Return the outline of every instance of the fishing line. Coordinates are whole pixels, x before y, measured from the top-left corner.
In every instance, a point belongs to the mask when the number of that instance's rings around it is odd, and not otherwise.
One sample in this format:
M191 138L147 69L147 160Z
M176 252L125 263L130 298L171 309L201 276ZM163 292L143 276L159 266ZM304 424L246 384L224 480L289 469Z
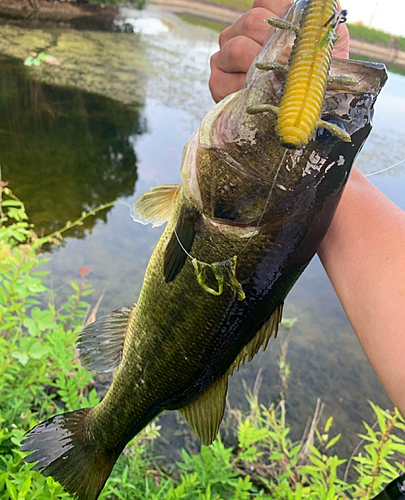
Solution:
M368 177L376 175L387 171L392 169L393 168L398 166L405 162L405 159L403 159L395 164L381 170L365 175L365 177Z
M224 284L227 284L238 298L240 300L244 300L246 296L242 286L236 276L237 260L248 248L260 225L266 212L268 206L284 161L289 150L285 149L274 176L273 181L259 219L254 230L248 240L246 244L239 253L225 260L209 263L201 261L192 256L186 249L182 243L176 229L175 224L173 230L174 234L179 245L183 252L191 259L199 285L207 292L215 296L223 295ZM218 284L218 289L214 289L205 282L206 276L205 272L207 268L211 269Z
M286 148L277 168L273 181L271 186L264 206L259 219L256 226L255 225L254 232L258 229L262 221L264 216L272 194L274 190L281 168L287 154L288 150ZM179 237L175 226L174 229L174 233L179 244L182 249L186 254L186 255L192 259L194 258L184 247ZM245 246L237 255L238 258L245 252L250 244L254 234L249 237L249 239Z
M185 254L193 260L194 258L185 248L182 243L180 239L176 230L176 227L174 227L174 233L179 244L181 248L185 253Z
M279 174L281 170L282 165L284 161L288 151L288 149L285 149L284 153L281 159L277 169L270 189L263 209L261 215L255 228L255 232L259 227L262 221L268 205L270 201L271 195L274 189ZM253 234L249 239L245 246L240 252L237 256L238 257L242 255L250 244L254 234Z

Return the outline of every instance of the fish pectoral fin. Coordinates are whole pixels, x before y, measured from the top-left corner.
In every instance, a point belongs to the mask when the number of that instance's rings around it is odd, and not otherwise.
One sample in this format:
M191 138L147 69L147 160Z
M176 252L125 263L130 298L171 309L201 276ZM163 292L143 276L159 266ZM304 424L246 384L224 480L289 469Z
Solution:
M191 249L194 240L195 232L195 226L198 216L198 212L195 207L190 207L185 204L183 204L174 230L167 244L164 256L164 276L166 284L172 282L180 272L184 265Z
M263 345L263 352L266 348L271 337L277 338L277 336L279 325L282 319L283 303L275 309L270 318L262 327L251 341L244 346L229 369L229 375L232 375L235 369L238 370L242 363L243 366L247 357L249 363L260 349Z
M177 197L180 191L181 185L160 185L152 188L143 194L136 200L131 208L131 215L135 222L139 222L145 225L151 223L154 228L162 225L168 221L176 204Z
M185 407L180 409L181 413L198 436L202 443L207 446L211 444L215 438L217 434L224 414L226 399L228 384L228 375L225 376L213 383L197 400Z
M123 307L122 309L114 311L108 315L101 318L85 327L80 335L78 339L77 346L79 350L79 355L82 366L86 369L98 373L108 372L118 367L121 361L125 338L133 311L135 310L135 306L131 307Z

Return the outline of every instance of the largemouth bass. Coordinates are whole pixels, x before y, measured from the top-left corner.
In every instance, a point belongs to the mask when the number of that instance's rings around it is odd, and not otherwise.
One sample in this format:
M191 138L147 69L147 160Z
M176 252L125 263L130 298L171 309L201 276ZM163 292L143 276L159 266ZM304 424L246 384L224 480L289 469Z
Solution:
M56 416L36 426L27 435L21 449L32 452L26 459L45 475L51 475L80 500L92 500L98 497L118 457L128 442L163 410L180 410L204 444L210 444L216 436L223 416L229 376L246 358L251 359L277 332L285 297L318 249L332 219L354 160L370 132L374 103L386 79L385 67L378 64L332 59L330 76L339 77L331 80L322 103L322 125L301 149L290 150L283 147L275 132L277 116L271 111L249 114L246 110L266 106L278 107L283 91L284 72L280 68L287 65L296 35L293 29L277 29L249 73L242 90L226 98L212 109L185 147L181 166L182 184L178 186L159 186L142 195L134 205L133 218L158 225L168 222L148 264L138 304L121 309L85 328L79 339L80 358L85 367L96 372L117 369L110 389L100 405ZM298 27L305 1L294 2L284 21ZM273 63L273 71L259 68L263 63Z

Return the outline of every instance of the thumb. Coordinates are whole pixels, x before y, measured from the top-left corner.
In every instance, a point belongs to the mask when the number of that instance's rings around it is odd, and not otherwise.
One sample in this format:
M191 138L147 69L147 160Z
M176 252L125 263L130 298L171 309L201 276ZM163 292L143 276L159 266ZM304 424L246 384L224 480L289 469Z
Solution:
M348 28L345 24L340 24L337 30L337 34L339 35L339 38L335 44L334 47L333 55L336 57L347 59L349 58L349 46L350 40Z
M254 0L253 4L253 8L259 7L264 8L270 11L279 17L283 17L286 12L292 4L291 0Z

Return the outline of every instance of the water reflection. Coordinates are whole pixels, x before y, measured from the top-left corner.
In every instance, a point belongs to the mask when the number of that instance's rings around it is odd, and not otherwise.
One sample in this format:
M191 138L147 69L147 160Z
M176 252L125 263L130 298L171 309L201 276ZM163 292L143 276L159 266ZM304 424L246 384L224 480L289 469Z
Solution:
M15 193L25 202L32 221L40 232L49 233L63 226L66 220L75 220L84 211L133 194L137 177L137 158L134 148L136 137L147 131L140 106L130 108L106 98L76 90L48 86L26 78L20 64L2 60L0 67L0 115L2 119L0 134L0 160L4 179L8 181ZM86 230L91 229L99 219L106 221L107 209L71 231L70 236L83 237Z

